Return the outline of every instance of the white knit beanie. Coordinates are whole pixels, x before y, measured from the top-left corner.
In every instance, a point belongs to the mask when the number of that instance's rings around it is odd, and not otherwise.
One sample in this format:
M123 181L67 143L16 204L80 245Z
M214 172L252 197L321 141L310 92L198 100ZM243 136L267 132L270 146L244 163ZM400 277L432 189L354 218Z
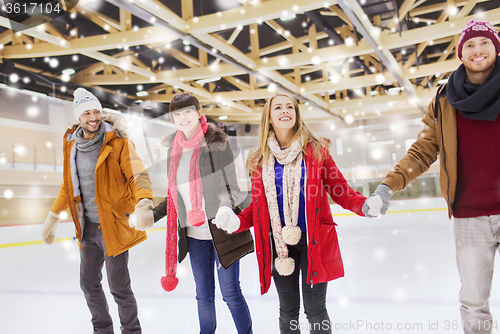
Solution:
M75 119L79 121L80 116L85 112L89 110L96 109L102 112L102 108L101 104L95 95L83 88L77 88L74 92L74 97L73 106Z

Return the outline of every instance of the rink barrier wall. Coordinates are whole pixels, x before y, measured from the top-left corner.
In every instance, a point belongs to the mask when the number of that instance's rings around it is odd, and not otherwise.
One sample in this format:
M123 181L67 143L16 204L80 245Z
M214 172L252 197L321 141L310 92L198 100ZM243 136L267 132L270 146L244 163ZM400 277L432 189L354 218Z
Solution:
M404 209L400 210L396 209L388 211L387 214L406 214L410 213L433 212L438 212L442 211L447 212L447 207L433 207L435 208L419 209ZM10 243L0 243L0 248L9 248L41 244L44 242L41 240L33 240L31 241L25 241ZM355 214L345 210L334 204L333 209L334 213L331 215L335 218L336 217L349 216L356 216ZM157 232L161 231L165 231L165 218L156 223L159 227L152 228L147 231L149 233ZM402 200L391 202L397 204L393 206L405 206L405 202L409 202L413 203L418 202L426 202L430 199L418 199L414 200ZM68 237L64 238L59 238L54 241L58 242L70 240L75 240L75 237ZM444 203L441 203L440 199L430 198L434 204L438 206ZM2 227L9 227L18 226L20 225L3 225ZM37 224L25 224L28 225L42 225L39 223ZM63 223L71 223L71 221L66 221Z

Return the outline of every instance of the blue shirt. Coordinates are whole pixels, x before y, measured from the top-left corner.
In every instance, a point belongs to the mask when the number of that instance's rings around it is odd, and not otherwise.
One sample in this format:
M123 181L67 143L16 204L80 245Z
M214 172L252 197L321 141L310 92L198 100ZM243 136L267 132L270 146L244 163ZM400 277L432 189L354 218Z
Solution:
M285 226L283 206L283 172L284 166L282 165L276 160L275 163L275 182L278 200L278 204L282 226ZM299 226L302 232L306 232L306 226L305 203L305 193L304 189L305 179L305 162L303 159L301 167L302 171L300 183L301 191L300 189L299 204L299 210L298 221L297 226Z

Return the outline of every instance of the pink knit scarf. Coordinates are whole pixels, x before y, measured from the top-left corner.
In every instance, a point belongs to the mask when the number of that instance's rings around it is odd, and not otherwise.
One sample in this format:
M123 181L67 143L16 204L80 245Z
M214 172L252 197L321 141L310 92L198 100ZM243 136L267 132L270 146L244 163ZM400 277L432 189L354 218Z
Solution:
M177 172L183 148L190 149L194 149L190 160L189 177L189 195L192 207L187 216L188 223L194 226L201 226L206 220L205 213L201 209L203 197L201 176L199 165L200 152L204 137L208 129L207 119L205 115L201 115L200 124L195 134L191 140L186 140L183 131L178 131L173 141L168 176L167 213L166 246L166 276L162 276L161 283L165 291L173 291L179 282L176 276L177 264Z

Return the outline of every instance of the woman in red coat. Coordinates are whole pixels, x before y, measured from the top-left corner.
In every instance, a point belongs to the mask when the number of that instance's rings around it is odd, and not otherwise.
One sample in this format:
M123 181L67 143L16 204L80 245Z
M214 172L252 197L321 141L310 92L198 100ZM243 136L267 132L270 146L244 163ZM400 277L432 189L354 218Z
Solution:
M252 203L238 217L230 211L217 213L216 224L229 232L246 230L254 226L256 252L258 260L261 289L261 294L267 293L273 276L279 297L280 307L279 327L281 333L299 333L301 328L308 328L313 333L331 333L330 322L326 307L327 282L343 276L344 272L338 241L328 199L328 194L339 205L361 216L373 217L381 205L381 199L376 197L368 199L350 187L329 154L328 141L314 135L307 127L301 118L297 101L286 94L277 94L268 101L264 107L261 120L260 146L248 156L247 165L252 181ZM298 323L300 307L299 274L302 270L302 290L305 312L310 323L304 326Z

